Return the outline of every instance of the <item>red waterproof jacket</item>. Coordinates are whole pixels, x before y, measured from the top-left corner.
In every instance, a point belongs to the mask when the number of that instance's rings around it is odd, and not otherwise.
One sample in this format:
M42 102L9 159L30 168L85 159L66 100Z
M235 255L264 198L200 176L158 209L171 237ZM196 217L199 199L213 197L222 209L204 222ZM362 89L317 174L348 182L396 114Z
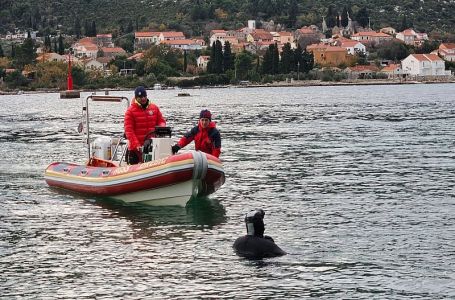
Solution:
M132 103L125 113L124 128L126 136L129 142L128 149L133 151L139 147L143 146L145 137L148 133L155 129L156 126L166 126L166 121L163 117L158 106L150 102L146 108L142 108L141 104L133 98Z
M221 138L215 122L210 122L208 128L203 129L199 120L198 126L196 126L189 131L179 140L178 145L182 148L189 144L194 140L195 144L195 149L212 155L219 158L221 151Z

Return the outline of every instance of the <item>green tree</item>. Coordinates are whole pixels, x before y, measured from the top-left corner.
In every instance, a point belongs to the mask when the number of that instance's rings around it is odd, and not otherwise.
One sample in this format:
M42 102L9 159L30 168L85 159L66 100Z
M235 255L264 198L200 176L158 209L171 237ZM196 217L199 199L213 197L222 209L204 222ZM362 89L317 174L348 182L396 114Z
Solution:
M439 48L440 43L437 41L431 41L425 40L421 46L416 48L415 51L416 54L425 54L430 53L435 50Z
M248 74L252 69L254 60L254 56L250 53L246 51L244 51L236 55L235 61L236 79L239 80L244 80L248 78Z
M337 14L335 9L333 5L332 4L328 6L326 17L326 24L328 28L333 28L336 24L336 20Z
M64 45L63 38L60 34L58 40L58 51L57 53L61 55L65 54L64 53L65 48Z
M410 53L410 51L408 47L401 42L397 41L392 41L388 42L385 42L378 46L377 51L377 55L379 58L396 61L401 60L407 57Z
M58 50L57 39L54 38L53 41L54 46L53 51L54 53L58 53Z
M183 72L186 72L187 68L187 63L188 65L187 58L187 52L185 49L183 52Z
M77 39L79 39L81 35L81 26L79 17L76 17L74 25L74 34L75 34Z
M84 25L84 30L85 36L89 37L93 35L92 34L91 29L92 29L88 20L86 19L85 18Z
M92 37L96 37L97 33L97 30L95 21L93 20L91 24L91 35Z
M340 24L342 27L346 27L348 24L348 10L347 6L344 6L343 11L342 9Z
M365 28L368 26L369 22L369 15L366 7L362 7L357 13L356 17L356 21L360 24L359 25Z
M223 64L224 72L234 69L234 59L233 55L231 51L231 46L229 42L227 41L226 41L224 46L223 59Z
M44 44L44 48L46 52L50 52L52 49L52 45L51 40L49 35L46 35L45 38Z
M271 45L269 45L263 57L263 59L261 67L261 73L264 74L273 74L273 48L274 48L273 44Z
M288 23L290 28L294 28L295 24L297 20L297 16L299 15L299 9L297 0L290 0L288 11Z
M221 74L223 71L223 54L221 41L217 40L212 45L210 57L210 60L208 64L207 69L209 73Z
M129 18L128 23L125 30L126 33L132 33L134 30L133 23L131 19L130 20Z
M313 54L304 50L302 54L302 65L301 63L302 68L301 70L306 73L313 69L314 65L314 58Z
M36 60L36 50L35 45L30 35L28 35L29 37L25 39L23 44L19 47L18 47L15 59L16 65L21 68L28 64L34 64Z
M5 76L5 82L9 88L14 88L23 87L28 85L28 80L24 77L20 71L16 70L17 71L12 72Z
M303 50L299 43L294 51L294 60L293 71L296 71L299 72L303 70L299 67L302 65L303 57Z
M280 64L280 70L282 74L286 74L290 73L293 68L294 58L294 54L291 48L291 47L290 43L286 43L283 47Z
M4 57L4 53L1 43L0 46L0 57Z

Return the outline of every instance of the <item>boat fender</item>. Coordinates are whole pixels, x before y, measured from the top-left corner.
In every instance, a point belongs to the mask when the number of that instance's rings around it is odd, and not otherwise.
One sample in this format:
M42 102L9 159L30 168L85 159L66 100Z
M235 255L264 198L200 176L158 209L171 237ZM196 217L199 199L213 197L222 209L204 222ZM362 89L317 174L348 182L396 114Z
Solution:
M234 243L233 247L237 255L251 259L258 259L281 256L287 253L277 246L272 238L263 234L265 229L263 219L266 213L261 209L255 209L246 214L245 221L247 231L247 235L237 238Z

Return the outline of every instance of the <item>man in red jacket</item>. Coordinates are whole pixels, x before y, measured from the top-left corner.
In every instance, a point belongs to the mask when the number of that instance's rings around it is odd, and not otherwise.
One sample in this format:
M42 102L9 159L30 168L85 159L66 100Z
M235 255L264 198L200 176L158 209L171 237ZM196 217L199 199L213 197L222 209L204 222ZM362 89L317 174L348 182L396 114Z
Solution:
M193 128L189 131L181 138L177 144L172 147L173 154L177 153L180 149L184 147L190 143L194 140L195 144L195 149L212 155L219 158L221 151L221 139L219 131L216 127L216 123L211 121L212 116L210 111L205 109L200 112L200 116L199 120L198 125Z
M130 164L134 164L142 162L142 151L141 147L143 146L145 138L154 136L153 134L147 135L154 131L156 126L166 126L166 121L163 117L158 106L154 104L147 98L147 94L145 88L142 86L138 86L135 90L135 95L130 106L125 113L124 124L124 128L126 136L129 142L128 146L129 154L127 158Z

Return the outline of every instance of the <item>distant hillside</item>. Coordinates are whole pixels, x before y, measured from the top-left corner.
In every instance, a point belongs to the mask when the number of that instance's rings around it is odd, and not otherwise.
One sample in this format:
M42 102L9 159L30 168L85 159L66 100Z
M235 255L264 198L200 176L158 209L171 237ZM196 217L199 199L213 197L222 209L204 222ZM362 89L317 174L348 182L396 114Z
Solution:
M332 3L335 14L341 14L346 5L353 19L362 7L366 7L372 29L388 26L399 28L405 25L413 26L416 30L430 32L434 31L455 33L455 1L424 0L384 0L380 1L368 0L355 1L327 0L200 0L144 0L140 1L134 0L113 1L105 0L83 0L79 1L69 0L52 1L44 0L0 0L0 33L17 28L33 28L45 33L52 33L59 29L67 33L74 33L78 18L82 34L86 26L95 24L98 33L109 32L120 35L136 30L153 29L175 29L183 31L189 35L207 34L210 29L222 27L227 29L245 26L248 19L264 20L282 24L290 29L312 24L320 25L323 17L327 16L328 6Z

